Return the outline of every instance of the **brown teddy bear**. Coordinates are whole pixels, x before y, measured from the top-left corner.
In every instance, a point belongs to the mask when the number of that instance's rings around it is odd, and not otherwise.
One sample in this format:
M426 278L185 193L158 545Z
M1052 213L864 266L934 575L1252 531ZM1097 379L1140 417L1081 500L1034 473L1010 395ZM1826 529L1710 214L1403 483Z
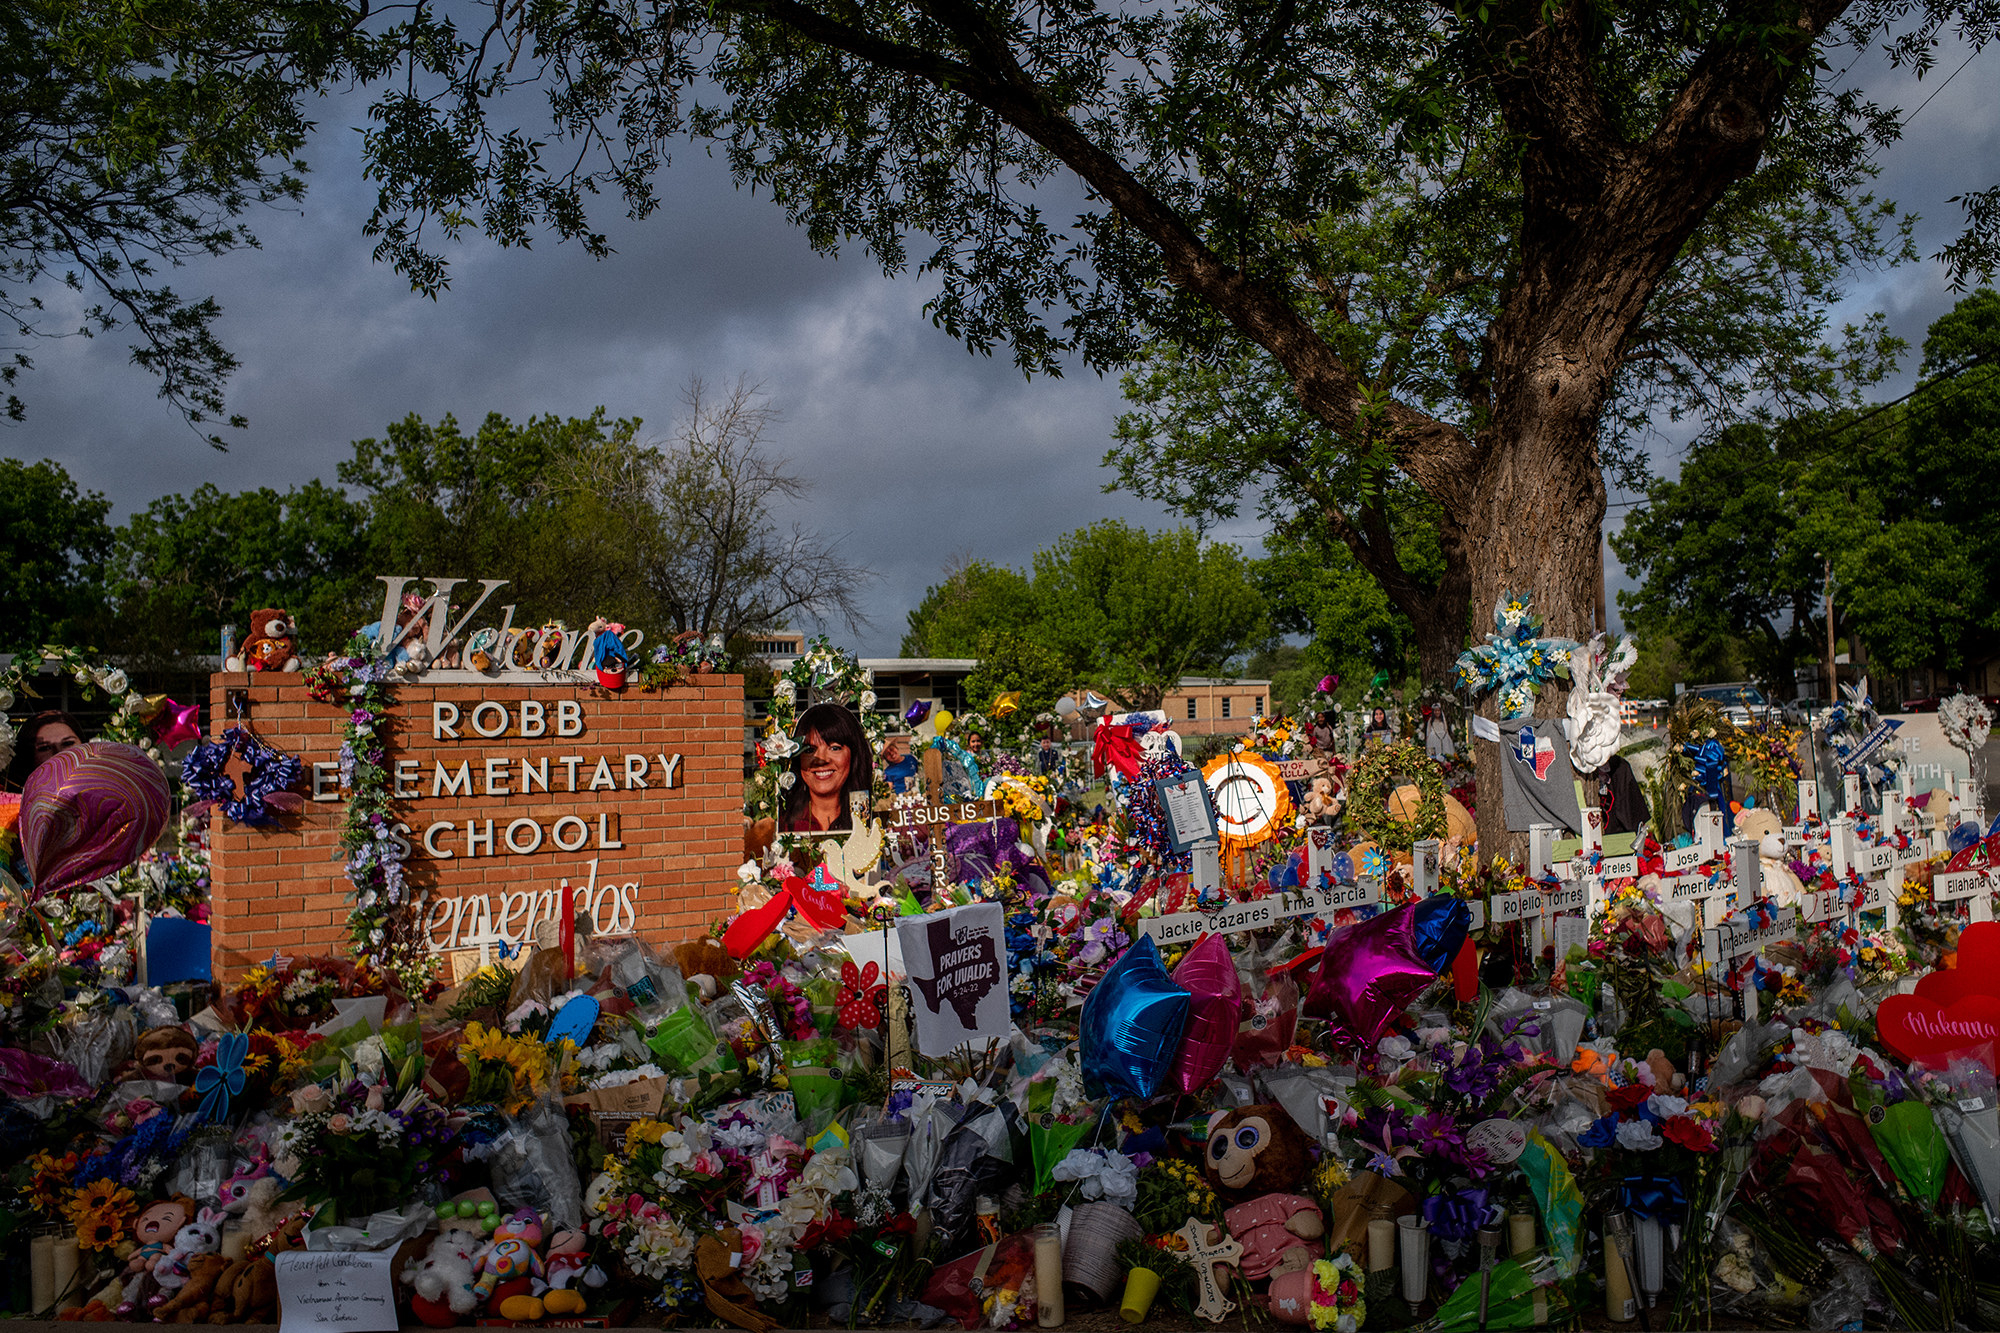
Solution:
M208 1320L212 1324L276 1324L278 1297L274 1263L270 1258L259 1255L234 1261L217 1281L215 1301Z
M155 1312L155 1321L188 1324L207 1321L217 1303L216 1294L219 1280L232 1261L217 1252L192 1256L188 1262L188 1279L172 1298L160 1305Z
M1239 1202L1272 1192L1289 1192L1305 1188L1311 1165L1309 1143L1288 1112L1278 1105L1260 1104L1214 1113L1209 1121L1203 1173L1210 1187L1224 1200Z
M230 655L225 664L225 670L233 672L250 671L298 672L303 668L296 651L296 623L283 609L258 609L252 613L249 629L238 652Z
M713 999L719 990L738 975L736 964L720 940L709 935L679 944L674 951L677 966L688 983L697 988L705 999Z

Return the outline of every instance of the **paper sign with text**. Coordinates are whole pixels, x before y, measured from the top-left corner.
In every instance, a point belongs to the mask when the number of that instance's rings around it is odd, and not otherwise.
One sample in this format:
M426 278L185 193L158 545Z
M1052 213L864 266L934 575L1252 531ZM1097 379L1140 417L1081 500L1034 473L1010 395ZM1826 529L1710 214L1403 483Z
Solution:
M274 1256L280 1311L280 1333L312 1333L316 1330L344 1333L392 1333L399 1328L393 1271L394 1250L373 1252L285 1252Z
M1007 984L1007 955L1004 933L1004 909L1000 903L981 903L897 922L897 930L910 984L918 1050L927 1057L943 1058L964 1045L982 1046L990 1039L1006 1040L1011 1030Z

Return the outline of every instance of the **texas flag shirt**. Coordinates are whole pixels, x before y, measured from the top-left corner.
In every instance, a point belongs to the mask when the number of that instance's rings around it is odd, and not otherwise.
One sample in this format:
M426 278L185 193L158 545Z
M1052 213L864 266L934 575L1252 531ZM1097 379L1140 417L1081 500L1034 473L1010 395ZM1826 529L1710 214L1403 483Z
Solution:
M1581 827L1575 780L1561 718L1532 717L1499 722L1506 827L1513 832L1525 832L1535 823L1551 823L1569 831Z

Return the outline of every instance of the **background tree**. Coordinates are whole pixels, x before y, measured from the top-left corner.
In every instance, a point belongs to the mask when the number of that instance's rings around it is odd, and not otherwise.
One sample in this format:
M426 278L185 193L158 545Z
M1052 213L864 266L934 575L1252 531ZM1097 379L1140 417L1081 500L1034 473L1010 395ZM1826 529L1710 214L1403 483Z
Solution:
M110 504L97 492L80 492L61 464L48 460L30 463L0 458L0 622L8 648L18 650L48 642L75 641L88 637L100 641L104 630L101 582L112 535L106 521Z
M1639 587L1617 596L1625 622L1645 634L1671 636L1698 679L1716 678L1716 667L1744 644L1752 676L1768 682L1789 684L1793 663L1812 653L1814 605L1821 585L1821 568L1810 547L1801 552L1796 538L1796 499L1787 474L1802 441L1767 427L1753 424L1734 427L1689 449L1676 480L1656 481L1609 542Z
M317 654L345 644L358 626L380 611L380 585L373 580L372 545L365 510L337 488L315 480L283 494L268 488L231 494L205 484L189 494L161 497L118 528L104 591L116 609L112 642L118 655L141 667L185 666L190 657L217 653L222 626L234 624L238 643L249 633L251 611L272 606L290 610L298 622L302 649Z
M757 387L742 379L728 392L713 396L696 377L684 392L684 414L670 443L634 452L604 445L578 456L558 478L558 494L604 507L620 524L603 530L613 548L628 547L628 568L660 624L729 640L742 634L781 626L798 617L862 626L858 590L876 574L842 555L839 538L797 522L781 527L771 512L777 501L804 502L812 486L769 448L766 437L781 417Z
M974 710L988 712L998 694L1017 691L1021 694L1019 719L1052 710L1057 699L1080 683L1064 659L1032 631L993 630L980 639L973 654L979 659L979 665L963 682L967 701Z
M980 643L991 634L1022 635L1036 622L1036 605L1031 580L1021 572L964 555L953 559L940 583L929 586L919 604L907 614L907 628L900 646L900 655L913 658L944 658L980 656Z
M1214 674L1266 635L1266 609L1240 553L1228 543L1202 542L1190 528L1151 533L1116 520L1104 520L1066 535L1035 554L1033 586L1038 611L1037 636L1064 659L1076 679L1096 684L1110 696L1132 708L1151 709L1188 674Z
M1814 414L1779 428L1740 426L1691 449L1676 481L1657 481L1611 543L1641 586L1619 598L1628 619L1643 632L1672 635L1696 679L1716 679L1740 648L1751 674L1788 693L1795 666L1820 661L1826 640L1825 579L1829 569L1835 581L1836 636L1891 670L1931 664L1954 671L2000 652L2000 617L1991 608L2000 584L2000 551L1982 502L2000 483L2000 297L1981 289L1933 325L1925 344L1922 387L1908 399L1859 413Z
M383 437L354 441L352 457L337 465L338 480L362 496L376 570L428 579L439 576L506 578L508 600L517 603L517 623L537 624L545 618L579 613L572 592L599 593L612 581L601 551L594 569L572 541L572 525L563 511L566 498L552 483L571 459L599 445L630 449L640 425L637 420L608 421L601 407L586 418L535 417L519 427L498 413L489 414L469 436L451 414L431 425L414 414L390 426Z

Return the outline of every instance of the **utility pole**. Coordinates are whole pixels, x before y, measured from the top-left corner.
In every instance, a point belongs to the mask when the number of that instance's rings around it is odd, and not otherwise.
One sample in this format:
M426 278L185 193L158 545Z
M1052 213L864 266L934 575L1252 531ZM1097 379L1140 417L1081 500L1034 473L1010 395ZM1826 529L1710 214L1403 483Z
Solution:
M1837 668L1835 650L1835 628L1833 598L1834 583L1832 578L1830 558L1823 556L1824 609L1826 622L1826 648L1827 702L1830 707L1838 701Z

